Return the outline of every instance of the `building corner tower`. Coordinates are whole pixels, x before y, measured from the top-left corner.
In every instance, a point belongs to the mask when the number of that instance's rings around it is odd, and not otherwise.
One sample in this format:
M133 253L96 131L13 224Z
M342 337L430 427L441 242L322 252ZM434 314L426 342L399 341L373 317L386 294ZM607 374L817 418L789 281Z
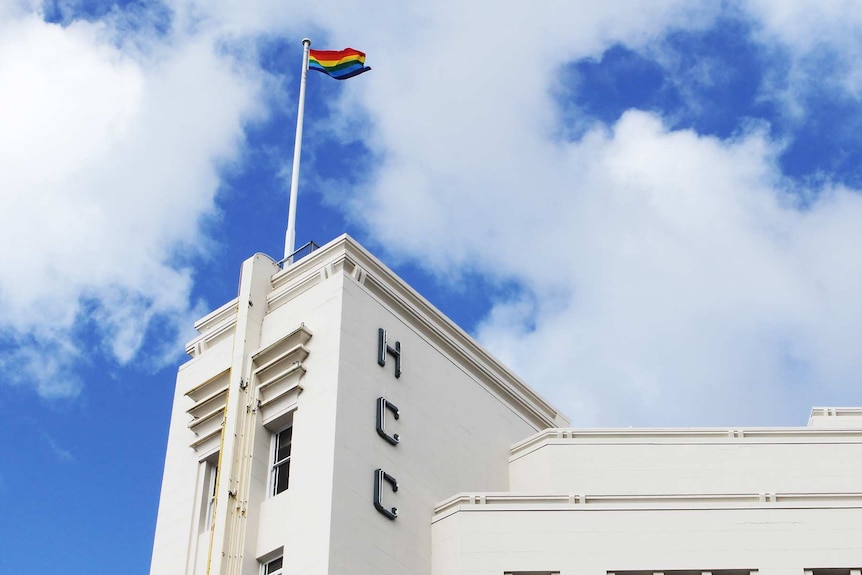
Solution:
M180 367L176 385L151 568L152 575L316 573L414 575L431 573L431 518L438 502L463 491L507 491L510 446L535 432L569 423L564 417L480 347L473 340L348 236L342 236L284 270L260 253L243 263L237 298L204 317L195 326L200 335L186 347L191 359Z

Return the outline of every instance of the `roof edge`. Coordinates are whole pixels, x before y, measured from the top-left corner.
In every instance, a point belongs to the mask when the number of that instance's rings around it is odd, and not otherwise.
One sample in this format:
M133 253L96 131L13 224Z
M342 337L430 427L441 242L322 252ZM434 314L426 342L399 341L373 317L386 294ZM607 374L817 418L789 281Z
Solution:
M408 317L415 326L430 336L434 343L459 361L467 365L504 400L528 419L537 430L568 425L570 420L486 350L468 334L348 234L343 234L272 276L273 291L287 289L296 282L315 274L332 273L339 268L386 305L397 308L400 315Z

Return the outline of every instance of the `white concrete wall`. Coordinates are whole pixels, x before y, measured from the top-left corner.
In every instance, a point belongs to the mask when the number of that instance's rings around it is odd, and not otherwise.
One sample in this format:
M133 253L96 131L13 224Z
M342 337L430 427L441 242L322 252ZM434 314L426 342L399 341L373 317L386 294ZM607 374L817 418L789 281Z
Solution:
M195 564L201 561L201 555L205 558L207 549L199 549L200 485L203 479L200 475L200 461L206 454L197 452L189 446L197 438L188 426L190 418L186 411L193 403L184 393L197 385L214 377L229 367L233 340L232 336L220 340L203 355L198 356L181 366L178 373L167 446L151 567L151 573L155 575L195 574Z
M843 424L831 427L729 429L549 429L516 444L512 449L509 492L461 494L439 504L433 523L434 575L498 575L504 572L558 572L562 575L602 575L619 571L720 570L725 569L758 570L760 575L802 575L805 568L860 568L862 560L862 429L847 425L851 418L844 415Z
M533 451L513 460L510 467L511 492L609 494L730 493L788 492L811 493L860 491L862 472L862 431L834 437L818 437L804 427L787 434L782 442L761 443L754 439L728 439L720 442L704 443L683 438L678 441L661 443L647 434L626 439L610 440L577 439L546 442Z
M229 464L223 461L220 482L222 515L215 520L225 526L225 509L232 506L242 506L244 520L239 532L227 537L240 540L242 573L258 574L260 559L284 552L286 573L326 573L328 569L332 490L332 481L341 307L341 277L336 275L326 281L314 281L311 289L301 289L281 298L279 305L269 310L266 300L257 301L254 308L267 311L242 350L247 364L259 350L265 349L304 323L313 334L307 345L310 353L303 363L307 373L300 381L303 388L292 416L294 430L291 458L290 489L272 498L269 492L271 430L264 426L260 410L253 410L249 454L239 456L250 461L248 471L235 472L229 485ZM199 575L206 572L210 546L210 531L201 532L202 515L205 511L201 460L218 452L219 441L212 442L205 452L191 448L197 436L188 427L191 416L186 412L194 403L185 393L229 368L234 351L235 332L227 331L207 343L189 346L198 355L181 367L178 375L170 429L151 569L153 575L186 574ZM311 270L300 279L318 279L317 270ZM218 541L214 541L213 557L219 555ZM237 437L232 435L225 440L238 442L235 451L240 449ZM236 498L226 492L230 489L241 494ZM217 569L214 562L213 573L224 572L224 567Z
M510 571L559 571L561 575L605 575L609 572L632 570L658 571L680 569L694 570L757 569L760 575L803 575L803 569L830 567L857 568L862 564L862 511L858 508L781 509L765 508L665 510L655 509L632 509L538 510L523 506L490 506L486 509L458 511L434 523L434 575L498 575Z
M270 470L270 432L261 426L259 430L253 477L260 495L253 505L249 504L250 522L256 526L246 536L251 547L248 556L253 562L283 548L285 574L328 573L335 433L336 399L338 388L342 277L336 274L297 296L269 313L265 318L262 333L263 349L303 323L314 334L308 343L309 355L303 363L307 371L300 381L303 389L298 398L298 405L293 415L293 432L289 489L272 498L266 491ZM254 574L253 563L247 563L245 572Z
M537 429L510 406L491 393L466 367L433 345L425 333L400 310L388 308L349 276L345 280L339 384L330 575L362 574L423 575L430 573L431 555L430 519L436 502L452 493L469 489L506 490L509 445ZM384 487L385 506L398 506L398 517L393 522L382 515L372 506L373 473L380 467L399 481L398 494ZM387 413L387 432L400 434L401 442L394 447L377 435L375 425L376 401L381 395L399 407L401 418L396 421ZM384 368L377 364L377 328L386 328L390 345L400 340L404 367L402 377L394 378L394 360L390 355Z
M862 408L858 407L816 407L812 409L808 423L809 427L821 428L825 427L830 428L862 428Z

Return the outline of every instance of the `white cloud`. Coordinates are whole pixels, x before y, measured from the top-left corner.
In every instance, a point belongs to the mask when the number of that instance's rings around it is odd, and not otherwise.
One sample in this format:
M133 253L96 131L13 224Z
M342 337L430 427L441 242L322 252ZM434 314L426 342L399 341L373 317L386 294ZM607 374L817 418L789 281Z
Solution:
M759 133L728 143L685 132L666 132L656 119L641 113L628 113L610 134L592 134L568 151L580 174L578 186L534 190L530 200L554 207L566 224L549 230L532 230L539 257L532 259L526 251L515 252L510 273L526 285L530 296L526 301L500 302L478 335L529 380L565 407L581 423L720 423L730 417L746 423L801 421L809 404L841 394L861 399L854 390L862 369L862 359L850 343L862 336L862 308L853 294L862 288L862 259L852 246L862 239L862 230L850 223L862 218L862 200L857 193L829 189L807 210L799 211L782 183L770 148Z
M812 3L777 0L749 0L740 3L744 11L756 23L755 34L763 46L774 51L787 52L789 69L778 70L763 87L764 98L774 98L782 102L790 117L804 117L808 109L818 105L820 92L849 94L858 99L862 94L862 14L853 0L834 0Z
M812 4L804 2L790 2L779 0L748 0L741 3L747 12L755 18L763 33L781 41L801 54L826 46L838 49L840 53L846 54L847 50L859 51L858 43L861 33L859 27L862 22L862 14L853 0L828 0Z
M9 383L31 383L43 397L72 396L81 386L69 369L81 356L78 334L92 328L115 361L125 364L137 355L151 319L167 319L169 331L182 328L173 319L187 321L191 283L190 270L175 262L179 253L206 250L196 222L212 212L221 166L238 159L245 123L263 113L258 99L264 78L255 68L219 49L217 39L208 35L159 37L149 32L116 43L119 19L93 23L78 21L64 27L46 23L33 13L0 20L0 174L0 304L4 310L0 325L10 346L3 363L16 376ZM46 358L33 357L38 346Z
M441 275L469 269L522 284L523 297L513 302L499 302L479 331L479 337L529 381L565 408L579 424L743 422L754 423L802 422L809 404L862 400L855 390L862 364L851 344L862 336L862 308L854 295L862 286L862 261L853 248L862 238L854 224L862 215L858 193L843 189L798 190L784 180L776 162L777 146L756 130L729 142L701 137L689 131L668 132L657 117L630 112L609 133L599 126L575 144L555 140L558 107L550 95L556 68L579 58L594 57L614 42L644 45L675 26L702 26L705 22L673 8L648 10L629 5L625 14L610 8L578 6L577 15L560 7L552 16L514 9L479 18L452 18L446 5L435 4L406 48L377 47L375 81L361 85L360 95L377 128L370 141L383 160L374 182L355 196L354 210L389 253L419 261ZM816 198L808 208L797 205L799 194Z
M577 144L551 143L521 132L523 149L510 151L489 141L485 145L501 154L449 178L445 186L434 181L434 170L398 165L384 171L375 191L381 200L369 212L385 246L399 246L442 269L466 265L499 277L516 278L525 288L523 299L497 304L478 336L528 380L565 408L580 423L687 423L733 417L748 423L800 419L811 401L851 390L862 366L850 343L862 336L862 309L854 295L862 286L862 260L853 249L862 236L854 222L862 216L860 196L845 190L825 190L809 209L801 211L776 166L775 150L760 132L727 143L688 132L667 132L657 118L641 113L627 113L610 134L598 127ZM468 153L456 138L451 154Z
M352 4L330 1L300 4L258 0L242 4L176 0L172 36L116 44L112 22L57 27L19 16L0 31L0 95L36 111L0 118L16 129L1 136L0 199L13 208L0 215L0 303L12 311L1 322L20 341L36 337L71 362L81 353L69 340L85 307L117 362L136 356L149 319L187 313L191 276L170 257L201 239L191 222L211 211L220 163L238 157L244 122L259 113L260 73L213 48L220 43L316 33L315 47L355 46L368 52L374 76L345 83L340 106L366 111L371 125L361 138L381 160L364 190L344 190L353 212L390 256L419 260L435 272L456 277L463 270L478 271L494 279L515 280L523 289L517 301L497 302L478 335L532 383L565 408L578 424L726 422L729 416L757 423L800 421L809 403L859 397L851 391L862 370L853 348L862 330L862 312L854 297L862 286L862 264L852 247L859 244L860 196L840 187L801 191L784 180L776 163L777 145L755 128L729 142L666 129L659 117L628 112L616 126L596 126L576 143L559 140L563 112L553 97L560 67L621 43L654 56L668 30L709 26L721 6L670 1L523 4L473 3L470 10L455 2ZM800 63L790 82L806 82L805 67L827 46L838 65L829 81L853 92L860 42L841 4L821 3L812 17L807 6L764 1L739 4L753 20L764 50L789 50ZM72 393L79 382L53 389L46 379L37 384L44 395ZM796 205L800 193L814 198L807 207Z

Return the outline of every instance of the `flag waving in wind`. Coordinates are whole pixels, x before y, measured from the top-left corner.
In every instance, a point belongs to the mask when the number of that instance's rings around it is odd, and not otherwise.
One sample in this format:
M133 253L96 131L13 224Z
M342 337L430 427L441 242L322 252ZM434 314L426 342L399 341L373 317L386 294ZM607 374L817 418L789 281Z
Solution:
M302 42L304 48L300 86L293 162L291 180L287 228L285 234L285 256L282 262L287 266L293 263L295 240L295 217L298 191L305 95L305 89L308 70L314 70L339 80L346 80L372 69L365 65L365 54L357 50L350 48L338 51L322 50L310 50L311 40L305 37Z
M309 50L308 69L324 73L336 79L341 80L350 78L372 69L365 65L365 53L351 48L347 48L339 51L321 50Z

